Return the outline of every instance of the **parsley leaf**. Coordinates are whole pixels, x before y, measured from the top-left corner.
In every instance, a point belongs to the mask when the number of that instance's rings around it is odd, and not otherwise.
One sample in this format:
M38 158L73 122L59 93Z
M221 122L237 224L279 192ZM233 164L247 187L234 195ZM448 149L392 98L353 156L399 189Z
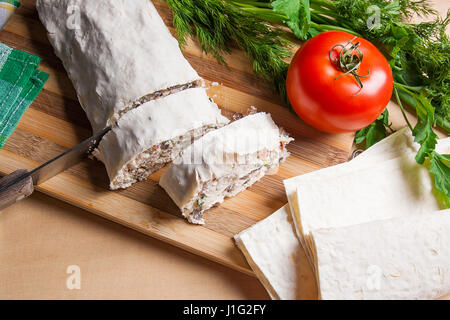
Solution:
M435 152L433 152L430 159L431 164L429 170L435 177L435 185L436 189L443 193L447 198L450 197L450 154L441 155Z
M416 156L417 163L422 164L425 162L426 157L429 157L435 148L437 142L438 136L434 132L432 128L431 122L428 117L424 119L419 119L419 120L413 131L413 134L415 138L415 142L419 143L421 146Z
M310 5L309 0L276 0L271 3L273 10L278 13L285 15L287 19L285 23L294 33L297 38L304 40L308 39L308 34L310 27L311 20Z
M387 107L380 116L375 121L365 128L358 131L355 136L355 143L360 144L366 141L366 149L385 138L387 135L387 127L392 131L394 131L390 128L391 124L389 122L389 115Z

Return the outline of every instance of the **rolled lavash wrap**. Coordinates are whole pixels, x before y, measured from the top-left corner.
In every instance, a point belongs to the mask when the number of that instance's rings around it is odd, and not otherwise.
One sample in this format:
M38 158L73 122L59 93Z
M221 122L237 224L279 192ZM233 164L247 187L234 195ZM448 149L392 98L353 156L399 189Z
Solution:
M386 218L372 227L370 221L356 226L328 227L311 231L306 242L304 238L302 244L297 235L297 229L289 206L285 206L270 216L235 236L237 246L241 249L250 265L273 299L294 299L315 297L319 296L323 299L403 299L436 298L450 292L448 279L450 279L449 263L450 253L438 245L445 240L450 230L448 219L443 217L430 218L433 222L422 222L435 214L436 202L427 201L428 207L422 207L419 214L404 212L393 219ZM306 174L328 181L335 181L342 173L356 171L364 167L368 170L378 163L396 159L407 167L410 163L404 160L404 153L411 147L416 148L408 129L403 129L370 148L355 159L347 163ZM439 140L437 148L440 152L448 152L449 139ZM334 203L340 195L329 194L329 201ZM405 274L398 279L399 274L390 271L401 268ZM349 283L347 287L341 280L341 271ZM352 233L351 237L345 238L346 231L338 231L342 229ZM408 229L420 230L412 235L408 233ZM340 216L340 211L333 210L330 214ZM416 263L424 268L408 268ZM365 246L358 240L358 236L365 239ZM359 211L362 215L370 203ZM409 152L408 157L414 158L415 152ZM381 284L381 290L374 292L378 284ZM390 177L383 177L388 185ZM428 196L433 197L433 191L429 190ZM434 280L441 275L443 271L440 282ZM443 214L449 214L448 210L439 212ZM368 181L362 181L361 185L367 185ZM395 234L395 228L400 229L399 233ZM354 289L355 295L348 293ZM314 286L315 277L318 285ZM422 223L425 228L420 231ZM405 256L401 250L408 252ZM408 266L405 261L412 262ZM374 262L368 265L368 261Z
M106 165L112 189L125 188L137 181L143 180L177 156L186 144L211 130L227 124L229 120L222 116L216 104L209 99L204 88L200 87L203 81L182 54L177 41L170 33L150 0L37 0L37 8L41 20L47 29L50 41L62 62L76 90L79 101L92 125L94 132L109 126L114 128L104 137L94 155Z
M189 222L196 224L204 224L203 213L210 208L223 202L225 197L231 197L246 189L271 171L278 168L279 164L285 160L288 155L285 145L292 141L273 121L270 115L266 113L256 113L245 117L217 130L208 133L184 150L183 154L165 171L160 180L160 185L169 195Z
M139 103L148 95L159 91L200 81L200 77L184 57L175 38L171 34L151 1L147 0L37 0L36 4L40 19L48 31L48 37L57 55L61 60L76 90L79 101L92 125L95 132L100 131L119 117L121 111Z

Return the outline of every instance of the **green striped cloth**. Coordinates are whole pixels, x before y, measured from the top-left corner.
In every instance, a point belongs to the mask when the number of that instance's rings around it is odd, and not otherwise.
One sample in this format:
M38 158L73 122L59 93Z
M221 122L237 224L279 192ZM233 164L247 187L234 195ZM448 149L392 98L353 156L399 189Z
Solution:
M13 49L1 43L0 44L0 149L1 149L17 125L24 113L32 102L40 92L48 78L48 74L38 70L37 69L41 60L40 58L29 54L25 52Z
M8 20L13 14L17 8L21 5L20 1L14 0L0 0L0 28L1 30Z

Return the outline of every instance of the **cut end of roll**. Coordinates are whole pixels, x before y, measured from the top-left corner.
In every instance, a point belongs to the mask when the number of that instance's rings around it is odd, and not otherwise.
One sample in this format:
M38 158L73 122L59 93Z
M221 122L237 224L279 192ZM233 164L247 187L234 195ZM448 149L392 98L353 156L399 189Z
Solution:
M182 214L192 224L204 224L203 214L207 210L222 203L225 198L232 197L245 190L267 174L271 174L278 169L279 164L285 161L289 154L285 146L293 140L282 130L275 125L269 114L259 113L242 118L225 127L207 134L188 148L184 152L162 176L160 182L161 187L165 190L180 209Z

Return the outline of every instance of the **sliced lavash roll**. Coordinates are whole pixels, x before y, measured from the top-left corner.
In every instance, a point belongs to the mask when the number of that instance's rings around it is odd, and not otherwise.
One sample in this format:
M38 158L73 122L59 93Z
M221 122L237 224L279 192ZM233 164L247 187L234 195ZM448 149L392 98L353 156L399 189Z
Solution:
M98 158L105 164L110 180L110 189L126 188L135 182L144 180L152 173L160 169L180 155L182 150L209 131L219 128L229 123L228 119L223 116L216 104L209 99L204 88L191 88L162 98L150 101L124 114L118 121L111 131L105 135L94 154Z
M114 122L126 111L152 99L193 86L199 86L202 80L181 53L177 40L172 36L150 0L37 0L36 4L40 18L48 32L48 36L57 56L61 59L68 74L76 90L78 98L92 125L94 132L99 131Z
M414 144L407 144L399 150L394 149L402 141L413 141L409 131L401 131L387 141L380 145L368 150L366 155L356 158L353 164L348 163L328 168L293 178L284 181L286 191L298 236L310 259L312 255L309 236L312 230L342 227L378 220L432 212L445 208L445 204L440 201L439 196L434 187L434 181L426 167L416 163L415 156L418 147ZM439 141L437 151L441 153L450 153L450 137ZM382 151L389 145L393 146L386 156L388 160L382 160L384 156ZM370 161L363 160L373 154ZM397 157L393 157L396 152L400 152Z
M312 231L311 236L319 285L319 291L322 299L433 299L441 297L450 292L450 209L426 214L410 215L388 220L381 220L363 224L340 228L325 229Z
M277 169L279 165L288 155L285 145L292 140L280 130L273 121L270 115L265 113L257 113L245 117L215 131L210 132L195 142L184 151L164 173L160 180L160 184L180 209L183 215L190 223L204 224L203 215L204 211L223 202L225 197L231 197L246 189L272 170Z
M304 237L297 238L297 229L290 208L288 204L275 213L235 236L236 243L243 253L256 275L263 284L273 299L292 299L317 297L317 290L314 284L314 278L311 266L317 273L315 251L307 248ZM355 171L361 168L366 168L381 162L399 157L407 150L405 146L413 146L413 139L408 130L402 129L370 148L352 161L332 167L313 172L309 174L321 178L331 180L335 179L333 172L338 176L343 173ZM439 152L445 152L448 139L439 140L438 148ZM285 182L292 182L299 178L294 178ZM409 157L414 157L413 148ZM290 186L294 194L296 190ZM299 239L303 239L302 244Z

